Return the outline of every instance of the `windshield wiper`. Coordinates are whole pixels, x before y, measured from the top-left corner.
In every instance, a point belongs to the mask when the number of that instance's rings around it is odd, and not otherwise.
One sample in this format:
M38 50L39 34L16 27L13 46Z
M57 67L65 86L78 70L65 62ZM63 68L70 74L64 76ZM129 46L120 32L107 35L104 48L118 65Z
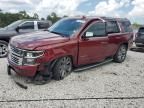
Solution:
M46 30L52 33L60 35L64 37L67 37L68 35L61 33L53 31Z

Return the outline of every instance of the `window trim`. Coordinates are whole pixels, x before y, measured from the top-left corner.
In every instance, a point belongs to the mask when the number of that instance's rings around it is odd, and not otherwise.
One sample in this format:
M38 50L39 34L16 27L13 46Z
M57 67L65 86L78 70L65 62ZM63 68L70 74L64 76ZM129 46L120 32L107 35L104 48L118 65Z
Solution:
M94 21L92 22L85 28L83 32L82 32L80 37L82 38L80 39L87 38L104 38L108 36L106 30L106 22L98 21ZM88 37L84 37L84 35L89 28L93 25L97 23L100 23L98 22L105 23L105 36L96 36Z
M24 22L18 25L18 27L19 27L28 22L30 22L34 23L34 29L32 30L35 30L35 25L34 21L24 21Z
M108 35L111 34L116 34L121 33L121 29L119 23L118 25L118 21L114 20L116 21L107 21L106 24L106 32ZM118 29L118 32L108 33L107 30L107 23L109 22L116 22L116 25Z
M37 21L37 26L39 30L48 29L50 27L49 22L43 21ZM41 24L39 23L48 24L48 27L46 28L39 28L39 24Z
M124 33L130 33L133 32L132 25L131 22L129 20L122 20L122 21L120 21L120 23L123 29L123 31ZM124 25L123 23L127 23L128 22L129 23L129 26L128 27ZM126 31L125 27L127 27L129 29L128 31ZM131 30L130 29L131 29ZM130 30L130 31L129 30Z

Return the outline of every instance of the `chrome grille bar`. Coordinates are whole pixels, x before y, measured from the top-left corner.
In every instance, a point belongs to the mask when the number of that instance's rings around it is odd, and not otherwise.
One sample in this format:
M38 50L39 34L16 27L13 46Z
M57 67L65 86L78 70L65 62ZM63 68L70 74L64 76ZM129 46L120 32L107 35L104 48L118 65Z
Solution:
M15 47L11 46L9 46L9 53L8 58L10 61L11 62L16 65L22 65L23 57L24 51Z

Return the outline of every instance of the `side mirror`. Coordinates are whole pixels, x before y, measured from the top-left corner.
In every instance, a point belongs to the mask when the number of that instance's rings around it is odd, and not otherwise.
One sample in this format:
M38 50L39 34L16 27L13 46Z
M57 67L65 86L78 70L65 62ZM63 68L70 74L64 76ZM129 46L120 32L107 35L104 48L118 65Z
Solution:
M93 32L86 32L84 37L88 38L89 37L93 37L94 36Z
M18 32L19 32L20 27L19 26L15 28L17 29L15 29L17 33Z

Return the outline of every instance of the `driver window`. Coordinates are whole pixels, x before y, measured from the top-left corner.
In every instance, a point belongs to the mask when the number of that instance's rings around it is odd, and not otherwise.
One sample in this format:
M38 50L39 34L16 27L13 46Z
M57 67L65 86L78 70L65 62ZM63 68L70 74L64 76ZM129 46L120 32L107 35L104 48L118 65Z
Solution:
M101 37L106 36L106 27L105 23L102 22L98 22L94 24L89 27L85 34L86 37Z
M34 22L26 22L20 26L20 29L34 29Z

